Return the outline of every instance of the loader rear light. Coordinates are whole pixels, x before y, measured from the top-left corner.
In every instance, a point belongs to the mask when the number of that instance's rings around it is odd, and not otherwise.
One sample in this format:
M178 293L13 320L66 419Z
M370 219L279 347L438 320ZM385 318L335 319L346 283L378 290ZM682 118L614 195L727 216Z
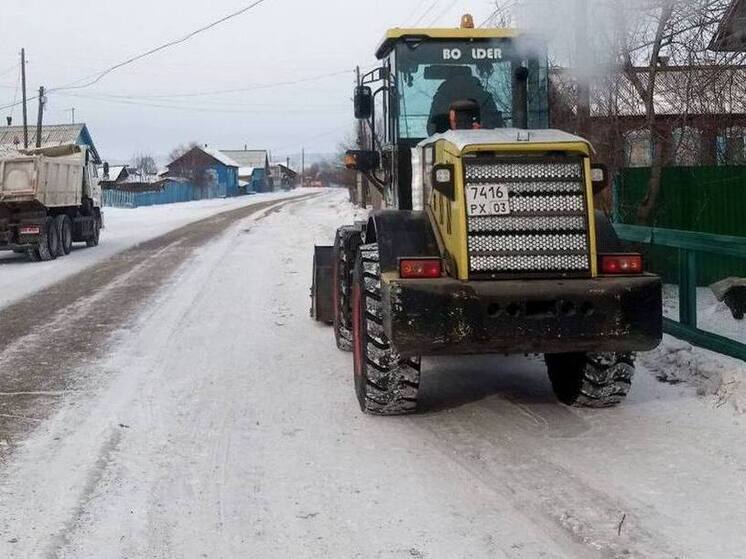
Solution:
M440 259L422 258L407 258L399 260L399 267L400 277L405 279L426 278L439 278L442 274L442 263Z
M641 274L643 270L642 256L639 254L604 254L600 256L600 270L602 274L611 275L618 275Z
M40 234L41 228L37 225L28 225L19 227L19 234L24 235L36 235Z

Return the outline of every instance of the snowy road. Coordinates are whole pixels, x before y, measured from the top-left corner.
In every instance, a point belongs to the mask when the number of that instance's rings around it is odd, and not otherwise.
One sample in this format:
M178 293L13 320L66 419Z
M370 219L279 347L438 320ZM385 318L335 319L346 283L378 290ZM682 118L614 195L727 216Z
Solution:
M353 395L350 355L336 351L331 330L308 319L308 286L313 243L329 243L335 227L351 218L341 191L307 199L210 219L165 240L157 239L100 265L96 295L63 305L62 288L46 290L43 305L24 300L4 311L0 340L0 557L345 557L569 557L746 557L746 421L730 408L697 396L692 387L662 384L640 369L630 399L619 409L598 411L568 409L555 402L540 359L487 357L425 361L422 414L403 418L363 417ZM8 316L24 326L23 335L8 334Z

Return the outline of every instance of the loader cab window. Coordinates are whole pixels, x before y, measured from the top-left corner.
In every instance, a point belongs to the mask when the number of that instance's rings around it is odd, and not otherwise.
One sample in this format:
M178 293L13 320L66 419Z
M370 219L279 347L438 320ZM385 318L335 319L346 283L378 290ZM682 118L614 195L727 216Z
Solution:
M547 68L545 55L518 56L512 39L500 39L487 41L406 41L398 45L395 53L398 99L398 134L402 140L419 140L447 130L449 107L455 101L473 99L479 104L482 128L513 127L513 73L516 66L525 65L529 68L529 128L548 128Z

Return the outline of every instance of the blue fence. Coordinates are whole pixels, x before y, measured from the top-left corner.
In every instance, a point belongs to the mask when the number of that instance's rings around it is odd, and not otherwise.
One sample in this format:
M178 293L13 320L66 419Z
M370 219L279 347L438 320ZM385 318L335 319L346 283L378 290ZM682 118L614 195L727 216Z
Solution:
M127 208L134 208L147 206L185 202L202 199L219 198L239 195L240 193L237 187L229 187L224 184L213 185L206 188L201 188L190 183L180 182L168 182L162 190L143 192L130 192L118 190L103 190L102 195L104 207Z

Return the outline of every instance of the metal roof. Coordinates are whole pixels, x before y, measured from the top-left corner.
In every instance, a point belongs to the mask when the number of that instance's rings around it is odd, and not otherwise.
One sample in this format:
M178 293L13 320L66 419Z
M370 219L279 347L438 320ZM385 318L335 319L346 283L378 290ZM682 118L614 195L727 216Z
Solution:
M724 14L723 18L708 48L713 51L732 52L746 52L746 0L733 0L731 4Z
M41 147L48 147L68 144L87 145L90 149L95 163L101 163L101 160L85 123L77 124L47 125L42 126ZM23 147L23 126L0 127L0 145L10 146L15 145ZM36 147L36 126L28 125L29 147Z
M224 152L215 149L204 147L206 148L198 148L200 149L218 161L226 166L231 167L240 167L239 163Z
M222 153L237 163L239 167L246 167L265 168L268 163L268 150L221 150Z
M219 150L201 146L195 146L167 165L167 170L166 175L169 173L172 166L183 159L188 155L196 151L200 151L225 166L237 168L240 166L237 162Z
M508 28L394 28L388 30L376 52L376 58L381 59L388 55L396 43L405 39L460 40L484 40L516 37L520 34L519 30Z

